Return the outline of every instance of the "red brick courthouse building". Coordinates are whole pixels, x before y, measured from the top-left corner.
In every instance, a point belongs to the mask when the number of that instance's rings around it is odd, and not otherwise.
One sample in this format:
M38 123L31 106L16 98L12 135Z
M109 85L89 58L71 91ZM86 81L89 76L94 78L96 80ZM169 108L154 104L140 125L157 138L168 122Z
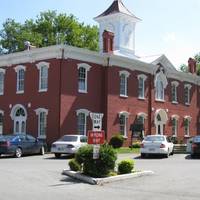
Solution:
M144 124L144 134L164 134L174 136L184 140L199 133L200 125L200 118L199 114L200 106L200 78L196 74L196 64L193 59L189 59L188 73L179 72L164 55L153 57L140 58L135 55L135 25L140 20L128 10L120 0L115 0L109 8L95 19L99 24L99 38L100 52L96 52L65 45L59 45L42 48L34 49L12 54L0 56L0 133L29 133L44 139L50 144L64 134L87 134L87 130L92 129L92 122L89 115L90 112L104 113L103 126L108 141L112 135L120 132L126 139L128 146L131 136L130 125L139 121Z

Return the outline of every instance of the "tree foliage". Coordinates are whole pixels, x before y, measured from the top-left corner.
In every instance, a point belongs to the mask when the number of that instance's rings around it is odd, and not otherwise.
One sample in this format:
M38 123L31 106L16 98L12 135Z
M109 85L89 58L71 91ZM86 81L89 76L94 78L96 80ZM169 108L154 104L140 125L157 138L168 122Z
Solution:
M77 18L73 15L59 14L55 11L45 11L47 12L42 12L37 16L35 20L31 19L27 20L22 24L17 22L13 19L7 19L3 24L3 28L0 32L0 53L10 53L24 50L24 41L30 41L31 44L37 47L43 47L58 44L66 44L78 47L85 48L92 50L98 50L98 30L97 26L86 25L83 23L78 22Z

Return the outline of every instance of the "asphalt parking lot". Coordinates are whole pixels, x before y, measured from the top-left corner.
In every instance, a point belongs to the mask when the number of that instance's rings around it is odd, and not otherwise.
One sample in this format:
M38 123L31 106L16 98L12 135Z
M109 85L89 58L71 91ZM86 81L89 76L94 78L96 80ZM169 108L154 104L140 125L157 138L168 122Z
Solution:
M6 157L0 158L0 195L2 200L9 200L13 199L18 200L51 200L55 199L64 200L79 200L77 199L98 200L103 199L128 200L132 199L137 200L144 199L163 200L167 200L171 199L176 200L191 200L200 198L200 192L199 188L200 178L199 174L200 170L200 159L190 159L190 156L180 154L172 156L169 159L155 158L140 159L139 155L125 154L119 155L119 160L126 158L134 158L137 170L151 170L155 172L155 175L136 178L128 180L115 182L99 186L95 186L79 182L71 179L65 176L61 175L62 170L67 167L68 158L64 157L60 159L54 159L53 155L50 154L42 156L32 156L20 158L21 159Z

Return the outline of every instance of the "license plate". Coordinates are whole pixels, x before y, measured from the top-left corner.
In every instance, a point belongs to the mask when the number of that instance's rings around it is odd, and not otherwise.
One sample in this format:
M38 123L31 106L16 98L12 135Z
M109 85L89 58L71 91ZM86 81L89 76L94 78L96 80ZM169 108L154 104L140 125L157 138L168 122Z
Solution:
M60 151L64 151L64 147L58 147L59 152Z
M154 148L150 148L149 151L155 151L155 149Z

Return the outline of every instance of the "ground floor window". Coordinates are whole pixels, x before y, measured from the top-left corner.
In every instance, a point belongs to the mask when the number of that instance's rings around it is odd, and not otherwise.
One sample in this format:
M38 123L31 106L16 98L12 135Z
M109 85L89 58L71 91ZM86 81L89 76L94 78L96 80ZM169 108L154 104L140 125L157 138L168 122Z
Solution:
M184 118L184 132L185 136L189 136L190 134L190 120L186 118L185 120Z
M172 134L173 136L177 136L178 122L178 120L174 118L172 120Z
M78 130L78 134L81 135L86 135L86 117L85 113L80 113L79 112L77 121L78 125L77 123Z
M38 115L38 137L42 138L46 138L47 132L47 120L48 110L44 108L40 108L35 110L37 115Z
M3 115L4 114L0 113L0 134L3 134Z

